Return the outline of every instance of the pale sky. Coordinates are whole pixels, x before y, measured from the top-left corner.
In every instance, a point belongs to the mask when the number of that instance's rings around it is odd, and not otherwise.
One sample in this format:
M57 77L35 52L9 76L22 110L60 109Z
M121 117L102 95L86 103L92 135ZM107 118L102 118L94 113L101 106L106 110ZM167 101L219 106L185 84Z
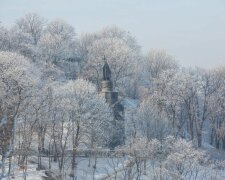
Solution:
M143 53L145 53L149 50L155 48L161 48L165 49L177 59L181 65L188 66L213 67L225 65L225 0L0 0L0 20L4 26L11 26L15 20L30 12L34 12L50 20L59 18L64 20L74 26L78 35L83 32L93 32L101 29L106 26L115 25L131 33L142 47Z

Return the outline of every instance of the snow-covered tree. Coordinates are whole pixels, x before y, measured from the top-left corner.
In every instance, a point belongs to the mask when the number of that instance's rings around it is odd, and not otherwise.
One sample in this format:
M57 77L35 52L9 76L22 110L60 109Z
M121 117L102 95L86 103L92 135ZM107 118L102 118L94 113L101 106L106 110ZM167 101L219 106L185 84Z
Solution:
M171 151L167 156L165 162L164 160L163 165L165 169L164 176L170 179L193 179L199 177L204 177L204 163L208 163L207 161L208 159L204 151L194 149L192 143L188 142L183 139L179 139L177 140L168 138L165 143L167 143L168 147Z
M80 79L76 79L78 80L68 82L64 84L60 84L53 87L53 96L55 100L54 107L56 108L54 111L54 117L53 121L54 127L53 132L54 141L60 149L58 150L62 157L64 156L65 148L71 148L73 157L72 164L72 175L75 176L76 160L76 154L79 147L84 145L89 148L95 148L99 146L101 147L105 146L110 139L112 130L112 113L109 107L106 103L103 97L99 96L94 85L87 81ZM61 140L57 138L61 136ZM61 134L60 136L56 134Z
M53 64L60 68L65 74L68 78L73 79L75 79L76 74L76 70L77 52L77 41L75 37L76 33L73 27L62 20L56 20L49 23L46 28L38 43L38 47L40 51L39 54L40 58L40 62L44 63L47 67L52 65Z
M176 62L174 57L164 50L160 49L154 49L150 51L149 52L143 59L142 64L142 82L143 86L151 91L151 89L154 85L153 86L153 81L156 81L163 72L176 72L179 68L178 63Z
M97 84L98 88L100 88L100 82L102 77L101 70L102 66L104 62L103 58L105 57L110 66L112 70L113 83L116 88L120 87L120 89L124 89L128 79L131 80L134 75L136 71L137 64L140 59L140 54L139 47L133 37L128 33L115 27L110 27L112 28L107 28L96 34L89 36L88 41L91 43L86 48L87 55L86 56L86 68L87 70L85 74L88 78ZM85 37L84 40L87 40Z
M0 148L3 161L12 153L14 144L14 140L16 124L16 120L20 111L20 109L26 99L32 96L32 88L36 85L38 77L37 71L31 63L27 59L22 56L15 53L4 52L0 52L0 70L1 74L0 79L0 125L1 123L0 132ZM1 167L4 168L4 165ZM4 173L4 170L1 171Z
M138 133L143 136L150 140L155 138L160 140L164 138L170 133L171 129L171 127L164 111L161 110L156 106L152 103L152 98L151 100L150 98L143 101L137 111L136 117L136 121L137 125L136 126L138 129Z
M7 29L3 26L0 24L0 49L1 51L5 51L10 50L10 46L9 33L8 29Z
M17 20L16 23L16 28L17 28L22 32L28 34L31 38L32 36L32 42L35 46L36 45L41 36L44 27L45 21L46 20L35 13L28 13L23 17Z

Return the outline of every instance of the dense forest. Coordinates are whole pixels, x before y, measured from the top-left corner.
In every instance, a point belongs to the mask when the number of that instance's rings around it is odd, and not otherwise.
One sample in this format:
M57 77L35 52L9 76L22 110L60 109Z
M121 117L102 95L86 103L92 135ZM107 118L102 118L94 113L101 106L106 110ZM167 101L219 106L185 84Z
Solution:
M82 179L79 171L80 159L80 154L88 151L86 168L90 169L87 179L178 179L223 179L224 162L222 156L225 150L225 67L210 69L182 67L173 55L162 49L153 49L144 54L135 38L130 33L115 26L107 27L97 32L77 34L74 27L62 20L50 21L34 13L29 13L15 21L11 27L5 27L0 23L0 168L0 178L15 177L18 167L23 173L23 179L29 178L29 168L34 160L38 171L48 170L53 174L57 171L59 176L54 179ZM111 150L106 146L112 139L112 134L114 130L112 110L110 106L100 94L104 56L111 68L113 84L125 109L125 127L126 143ZM110 166L105 173L98 169L98 162ZM102 157L108 159L103 162ZM111 155L106 155L108 151Z

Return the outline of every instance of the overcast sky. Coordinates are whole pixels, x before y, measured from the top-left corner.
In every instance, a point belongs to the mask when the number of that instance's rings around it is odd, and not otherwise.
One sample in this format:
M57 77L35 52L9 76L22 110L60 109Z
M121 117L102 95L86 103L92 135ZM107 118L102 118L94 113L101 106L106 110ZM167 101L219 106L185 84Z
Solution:
M142 47L143 53L146 53L149 49L158 48L166 49L170 54L174 55L181 65L188 66L212 67L225 65L225 0L0 0L0 20L3 25L9 26L13 24L15 20L29 12L35 12L44 17L50 20L58 18L63 19L74 26L78 34L85 32L93 32L110 25L115 25L131 33Z

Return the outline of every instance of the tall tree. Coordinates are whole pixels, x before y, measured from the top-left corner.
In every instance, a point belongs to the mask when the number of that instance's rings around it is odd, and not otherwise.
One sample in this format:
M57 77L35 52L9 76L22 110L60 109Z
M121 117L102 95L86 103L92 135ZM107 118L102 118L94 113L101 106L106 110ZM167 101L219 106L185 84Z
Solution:
M22 56L15 53L4 52L0 52L0 70L1 74L0 79L0 122L1 125L0 130L1 137L0 144L0 152L2 156L3 163L8 156L12 154L14 144L14 140L16 124L16 120L20 111L20 109L24 102L24 100L32 96L32 90L36 84L38 79L38 74L36 70L29 61ZM4 175L4 162L2 167L2 171Z
M86 76L91 80L97 84L98 88L100 88L100 82L102 77L101 73L101 69L103 64L103 58L106 57L108 63L112 70L113 82L116 88L120 88L124 93L125 84L129 82L128 79L131 80L134 75L136 71L137 64L140 59L140 50L134 38L127 32L120 29L116 27L110 27L103 30L88 37L89 45L85 48L87 55L83 56L88 59L86 59ZM87 41L87 36L83 39Z

